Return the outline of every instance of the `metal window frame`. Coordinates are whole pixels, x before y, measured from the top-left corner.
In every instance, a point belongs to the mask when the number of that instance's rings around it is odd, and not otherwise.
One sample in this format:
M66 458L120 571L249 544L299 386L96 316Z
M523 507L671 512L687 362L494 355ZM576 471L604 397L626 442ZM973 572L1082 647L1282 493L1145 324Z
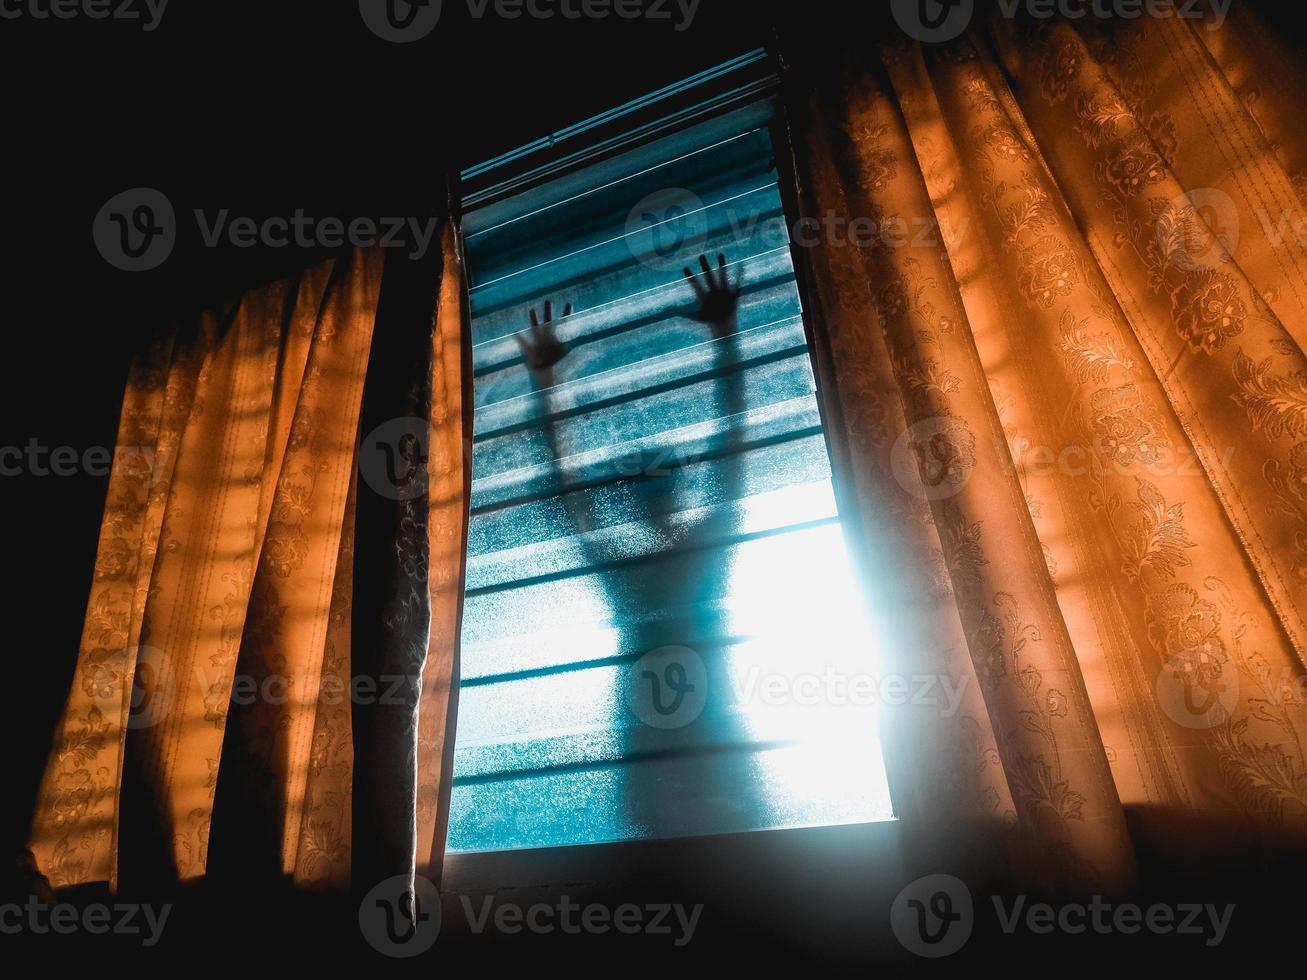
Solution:
M463 211L465 215L485 206L517 194L716 115L772 95L779 90L780 76L774 55L760 47L649 94L464 169L460 175Z
M783 92L784 64L774 52L760 47L652 93L464 169L460 174L463 219L481 210L678 131L767 100L776 102L769 132L776 152L783 206L788 220L799 215L790 128ZM888 821L751 831L705 837L660 838L521 849L446 854L441 889L446 894L500 893L522 888L549 889L584 882L606 884L629 877L643 878L651 855L660 865L680 854L692 860L706 848L727 853L756 854L758 848L806 849L821 841L874 842L849 866L883 874L886 857L899 853L898 805L895 801L895 780L890 778L889 789L896 816ZM813 317L819 316L808 257L791 242L790 248L800 297L803 322L818 388L818 404L837 502L846 500L839 482L838 447L831 442L825 398L820 396L824 372L815 359L823 347L814 343Z

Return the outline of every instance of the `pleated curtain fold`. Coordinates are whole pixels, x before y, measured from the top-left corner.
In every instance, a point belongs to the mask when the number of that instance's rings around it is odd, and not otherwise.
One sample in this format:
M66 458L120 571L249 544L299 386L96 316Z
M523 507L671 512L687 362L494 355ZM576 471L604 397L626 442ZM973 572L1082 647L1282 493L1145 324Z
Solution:
M353 875L438 873L444 838L437 815L449 782L467 494L464 283L456 229L448 219L431 254L418 261L360 248L259 288L160 336L137 360L127 385L76 674L43 782L30 839L39 867L55 887L94 882L147 889L215 874L279 877L304 887L347 890Z
M1300 842L1307 827L1307 703L1304 671L1307 601L1307 242L1266 233L1265 215L1302 221L1302 155L1291 112L1257 80L1242 19L1212 29L1177 18L1122 21L1010 20L995 14L950 43L829 41L818 59L796 55L792 125L803 215L817 245L805 250L818 302L818 365L848 531L868 580L893 670L948 675L968 693L955 716L912 707L890 724L889 769L904 825L935 842L1003 830L1050 881L1090 888L1127 887L1135 872L1126 813L1155 812L1172 829L1193 816L1240 838Z

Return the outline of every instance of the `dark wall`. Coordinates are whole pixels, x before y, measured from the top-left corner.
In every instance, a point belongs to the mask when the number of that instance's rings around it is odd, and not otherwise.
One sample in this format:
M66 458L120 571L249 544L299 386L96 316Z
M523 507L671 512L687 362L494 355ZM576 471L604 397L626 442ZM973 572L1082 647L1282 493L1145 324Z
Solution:
M703 0L690 29L678 32L671 22L470 19L462 2L446 0L440 24L426 40L403 46L382 41L365 28L355 2L186 2L170 3L154 32L119 21L7 20L0 24L0 81L6 94L4 158L8 178L1 234L8 305L4 319L8 346L3 445L112 446L130 353L163 318L181 315L312 259L292 249L208 248L185 220L174 253L155 271L128 274L109 267L94 249L90 224L103 203L121 190L148 185L164 191L181 215L198 208L262 217L301 209L313 216L426 215L442 194L441 173L486 159L755 47L767 36L762 4ZM5 806L6 829L15 842L24 838L33 795L75 662L107 477L78 475L3 478L10 636L9 689L19 710L7 713L19 789Z

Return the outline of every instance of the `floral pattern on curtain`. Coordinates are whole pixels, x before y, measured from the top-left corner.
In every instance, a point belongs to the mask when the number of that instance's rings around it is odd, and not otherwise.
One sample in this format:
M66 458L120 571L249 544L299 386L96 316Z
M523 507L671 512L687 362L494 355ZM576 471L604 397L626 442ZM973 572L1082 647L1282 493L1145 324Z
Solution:
M819 363L843 490L896 669L975 678L974 696L952 720L905 710L887 750L901 816L920 831L975 823L1014 827L1055 880L1102 888L1128 884L1134 871L1124 807L1209 815L1248 836L1300 840L1307 827L1307 700L1303 666L1307 596L1307 279L1307 248L1290 234L1269 241L1257 211L1301 216L1298 137L1266 132L1285 112L1239 92L1212 52L1248 63L1245 49L1177 17L1094 24L994 18L948 44L893 41L846 57L794 109L801 200L808 219L861 216L875 222L871 241L826 240L809 255L822 312ZM890 584L877 568L900 569Z
M229 308L207 312L193 330L172 329L138 357L126 390L76 674L39 796L30 841L39 866L56 887L92 882L156 884L198 878L210 868L281 876L303 886L342 889L350 885L354 770L351 633L356 517L361 495L376 493L359 473L361 408L391 261L376 248L356 250L245 294ZM454 223L445 220L440 247L417 275L426 295L426 321L384 323L427 339L425 415L430 419L425 558L432 573L421 577L422 645L419 726L412 733L410 795L418 800L417 841L411 828L398 848L437 868L444 843L435 828L451 709L466 509L464 434L462 269Z

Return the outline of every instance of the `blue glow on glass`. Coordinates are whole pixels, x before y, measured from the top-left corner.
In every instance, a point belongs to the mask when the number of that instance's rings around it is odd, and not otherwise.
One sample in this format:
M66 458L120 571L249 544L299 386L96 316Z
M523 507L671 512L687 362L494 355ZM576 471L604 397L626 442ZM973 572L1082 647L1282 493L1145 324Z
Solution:
M568 180L567 188L540 187L468 224L476 401L472 504L455 768L448 846L453 851L496 850L888 819L891 811L876 728L876 653L838 520L768 135L755 112L696 126ZM671 253L651 262L631 242L640 232L637 202L669 186L702 202L702 214ZM717 331L694 319L695 296L680 274L703 253L725 256L730 274L746 277L733 331ZM516 339L546 298L576 308L556 329L567 351L546 387L526 368Z

